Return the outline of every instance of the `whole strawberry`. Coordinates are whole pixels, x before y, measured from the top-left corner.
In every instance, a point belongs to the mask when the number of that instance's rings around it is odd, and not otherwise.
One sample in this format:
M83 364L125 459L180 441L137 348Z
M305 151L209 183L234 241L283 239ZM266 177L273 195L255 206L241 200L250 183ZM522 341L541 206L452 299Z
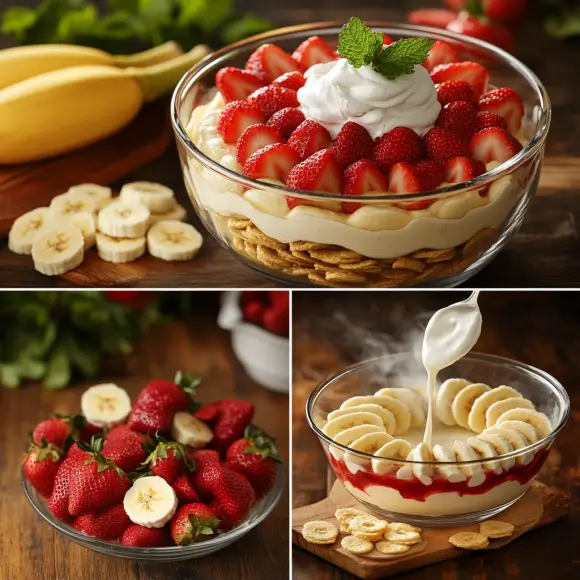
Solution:
M76 443L80 448L92 454L90 458L72 466L68 506L68 510L71 515L77 516L103 509L121 502L126 492L130 486L130 482L126 474L113 462L102 455L103 440L99 438L93 438L91 445L81 442Z
M261 498L274 486L277 476L277 468L276 464L281 462L274 446L274 440L256 426L251 425L245 430L244 438L236 441L230 446L226 454L227 464L234 470L244 475L250 482L254 490L257 499Z
M73 472L87 460L91 458L90 454L81 450L75 445L69 449L78 449L78 451L63 461L58 469L54 482L52 493L48 501L48 508L56 517L67 522L71 519L71 515L68 510L69 496L71 480L73 479Z
M192 484L188 474L184 473L178 476L172 484L172 487L180 504L199 502L199 497L195 489Z
M214 500L210 504L221 521L220 529L228 530L241 523L247 516L251 507L255 501L255 494L251 484L245 476L235 471L226 464L223 464L220 479L216 483Z
M185 504L178 509L170 523L171 536L176 545L188 545L194 542L203 540L213 535L220 525L220 522L215 513L210 507L200 503Z
M153 447L153 441L149 435L138 433L131 429L125 424L114 427L106 436L102 453L104 457L110 459L120 468L126 472L136 471L147 458L147 455Z
M40 422L33 431L32 436L34 442L39 445L43 443L43 438L47 443L51 443L61 449L65 449L68 437L78 438L81 432L87 425L86 420L80 415L73 416L54 414L51 418Z
M87 460L90 456L90 454L80 448L77 444L77 442L74 442L69 448L67 452L66 457L67 459L72 458L79 457L83 457Z
M191 458L195 461L196 469L190 476L192 484L202 499L209 501L215 496L218 490L217 485L221 477L222 466L219 454L214 450L203 449L191 453Z
M125 511L122 503L98 512L81 515L75 518L72 525L77 529L91 536L106 540L111 540L119 538L131 523L129 518Z
M25 477L38 492L44 497L50 497L52 492L56 475L59 467L62 461L62 457L57 447L52 444L38 445L32 441L23 463L23 469Z
M168 531L166 527L158 528L149 528L135 524L131 524L126 528L121 537L120 543L124 545L139 547L158 547L167 546L170 542Z
M242 437L245 429L250 423L252 419L254 411L254 406L244 401L230 400L220 400L205 406L198 410L195 414L197 418L207 422L211 425L213 431L214 437L209 446L215 449L222 455L234 441Z
M182 474L186 469L190 471L193 470L193 464L189 458L184 445L176 442L168 442L161 439L156 448L145 460L145 464L150 466L151 472L155 475L163 478L170 484L174 482L180 474Z
M191 403L191 397L201 380L197 377L178 372L174 382L163 380L154 380L142 389L135 402L128 424L132 430L148 433L154 433L158 431L167 431L171 428L174 416L179 411L187 411Z

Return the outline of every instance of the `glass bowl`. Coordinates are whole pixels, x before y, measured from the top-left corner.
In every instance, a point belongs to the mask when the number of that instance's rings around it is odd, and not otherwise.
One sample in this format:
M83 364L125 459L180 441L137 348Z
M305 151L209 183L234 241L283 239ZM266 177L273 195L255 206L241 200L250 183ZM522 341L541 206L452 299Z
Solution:
M212 99L216 94L214 78L217 71L226 66L243 67L250 54L263 43L274 43L291 52L306 38L316 34L335 46L341 25L337 23L317 23L280 29L233 44L208 56L182 78L172 97L171 115L186 187L193 206L205 226L220 244L246 265L285 285L307 285L380 288L416 286L445 287L458 285L474 275L495 257L519 228L537 187L545 141L550 124L551 110L547 93L534 73L511 55L485 42L446 31L424 27L386 23L369 23L378 31L389 34L393 38L424 36L452 43L464 59L483 61L491 73L491 86L513 87L524 100L526 110L521 138L527 143L519 153L503 164L488 164L488 172L470 181L418 194L378 194L355 196L289 190L281 182L253 180L242 175L235 158L235 148L224 144L215 132L215 124L223 103ZM200 130L199 120L211 108L214 126ZM286 200L290 196L301 203L289 211ZM409 203L426 209L409 209Z
M217 535L211 539L185 546L175 546L148 548L126 546L117 542L103 540L84 534L67 523L55 517L48 508L46 500L39 494L22 474L22 484L25 495L32 506L41 517L58 531L76 543L97 552L120 558L161 562L170 562L198 558L214 553L230 545L244 536L263 521L273 510L281 498L285 485L286 476L284 464L277 464L278 474L275 484L271 491L253 506L247 519L240 525L230 531Z
M328 414L352 396L369 395L386 386L395 388L426 385L426 379L415 356L406 354L378 357L351 366L317 386L307 400L307 421L318 437L333 470L347 491L366 507L384 516L423 527L448 527L475 523L494 516L507 508L523 496L540 470L556 437L570 416L570 402L564 387L548 374L527 364L492 355L472 353L440 373L439 381L460 377L474 383L484 383L492 386L509 385L517 390L551 419L553 430L549 435L528 446L494 458L494 466L484 460L441 463L412 461L386 458L377 460L375 456L355 451L335 442L321 431ZM467 481L451 482L440 470L454 466L467 475ZM406 434L396 436L413 444L422 441L423 427L418 427ZM424 483L415 474L418 469L435 467L431 484ZM478 471L479 483L472 482L469 474ZM439 442L436 430L432 442Z

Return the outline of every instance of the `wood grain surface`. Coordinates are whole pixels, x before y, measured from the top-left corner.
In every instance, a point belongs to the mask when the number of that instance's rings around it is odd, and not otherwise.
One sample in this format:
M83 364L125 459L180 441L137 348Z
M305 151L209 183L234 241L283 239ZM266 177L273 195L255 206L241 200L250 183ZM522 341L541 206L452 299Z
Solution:
M162 564L117 559L98 554L67 540L37 516L23 494L20 481L20 465L26 445L26 432L53 412L78 413L81 393L92 383L83 382L61 391L49 391L37 385L29 385L13 391L0 388L0 407L2 411L0 428L0 580L211 580L286 580L288 576L288 555L289 535L287 490L274 511L263 523L230 547L202 559ZM231 350L229 333L219 329L216 324L218 293L197 293L194 313L181 323L170 323L156 328L140 342L131 358L120 365L118 360L92 382L115 381L133 396L152 378L172 378L177 368L203 375L204 382L199 392L199 399L206 402L220 398L233 397L251 401L256 407L255 422L276 437L282 457L288 466L288 396L273 393L252 381L244 372Z
M561 42L544 36L535 24L531 23L520 32L514 54L526 63L543 81L551 97L553 108L552 127L548 139L542 180L522 230L501 254L485 269L465 285L471 287L498 288L507 287L580 287L580 245L576 226L580 221L580 116L580 87L575 72L580 65L580 43L576 41ZM139 287L259 287L276 284L241 264L204 231L205 247L195 262L148 268L140 278L127 278L124 284ZM441 0L401 0L397 2L381 0L337 0L314 3L308 0L275 3L270 0L239 0L238 5L270 18L278 25L328 20L345 20L354 14L366 19L402 21L411 9L428 6L441 7ZM75 281L46 277L34 272L29 258L11 254L4 243L0 243L0 287L42 287L75 286ZM146 179L160 181L176 189L181 203L188 205L176 152L172 147L163 157L127 176L126 181ZM199 220L191 214L192 223L201 228ZM9 0L0 0L0 7L10 4Z
M578 329L580 318L580 294L576 292L483 292L480 299L484 322L482 334L475 350L508 357L537 366L555 377L566 387L572 403L571 418L559 437L541 474L541 480L571 495L571 509L569 517L544 528L530 533L499 550L483 553L479 552L397 576L406 580L497 580L527 578L548 578L552 580L566 580L577 577L579 563L577 541L580 530L580 504L578 492L580 477L578 442L580 438L580 371L577 354L580 348ZM419 339L430 312L468 296L462 292L408 292L366 293L363 301L359 292L295 293L293 297L293 364L294 370L293 403L293 508L315 503L325 498L334 480L321 447L305 420L305 401L315 384L345 365L384 353L408 350L409 343ZM298 548L293 548L293 580L350 580L354 577Z

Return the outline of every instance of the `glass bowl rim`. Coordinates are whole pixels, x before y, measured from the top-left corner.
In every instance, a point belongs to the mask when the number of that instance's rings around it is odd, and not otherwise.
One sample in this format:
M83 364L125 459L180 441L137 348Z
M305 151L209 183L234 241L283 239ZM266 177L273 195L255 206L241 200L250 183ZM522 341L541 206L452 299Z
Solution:
M543 84L531 69L510 54L487 42L448 31L430 27L396 23L388 21L368 21L369 26L379 29L383 32L396 34L400 32L410 31L438 36L491 53L516 71L532 86L539 98L541 106L541 114L535 134L519 153L497 167L471 180L434 190L410 194L364 195L364 203L375 202L388 202L419 200L425 198L442 198L450 195L485 187L516 170L536 155L545 142L551 122L551 106L549 97ZM256 35L226 46L208 55L182 77L172 94L170 115L174 131L178 140L201 164L226 178L247 188L268 191L286 196L291 196L318 201L343 201L348 200L361 202L360 196L315 192L289 189L284 186L250 178L225 167L199 150L190 138L181 122L179 109L189 90L213 68L215 64L259 41L273 41L295 33L323 33L338 32L344 23L336 21L326 21L278 28L268 32Z
M559 423L550 434L534 443L520 449L492 458L492 462L519 456L531 451L544 447L554 439L564 427L571 413L571 406L569 396L561 383L547 372L526 363L502 356L476 352L471 352L462 358L490 362L501 363L521 369L538 376L548 382L553 392L557 393L562 409L562 417ZM311 411L319 395L333 382L364 367L386 358L401 358L410 354L406 352L393 355L384 355L368 359L348 366L319 383L310 394L306 402L306 418L310 427L321 440L350 454L367 459L378 459L374 455L354 450L344 445L336 443L321 431L314 422ZM464 461L447 462L427 461L422 462L411 460L392 458L379 458L405 465L454 465L459 466L489 463L491 458Z
M277 463L277 478L274 487L256 503L264 502L265 509L257 515L251 523L245 521L230 531L222 533L210 539L184 546L167 546L150 548L127 546L112 540L105 540L90 536L74 528L70 524L59 519L49 512L50 516L38 505L31 493L31 486L21 469L21 484L26 497L38 515L58 531L74 541L90 545L102 553L106 552L111 556L140 560L154 559L155 555L167 557L172 555L181 556L179 560L194 557L199 551L204 553L199 555L208 555L222 548L239 539L258 525L270 515L279 502L286 486L286 471L284 463ZM206 549L215 548L206 554Z

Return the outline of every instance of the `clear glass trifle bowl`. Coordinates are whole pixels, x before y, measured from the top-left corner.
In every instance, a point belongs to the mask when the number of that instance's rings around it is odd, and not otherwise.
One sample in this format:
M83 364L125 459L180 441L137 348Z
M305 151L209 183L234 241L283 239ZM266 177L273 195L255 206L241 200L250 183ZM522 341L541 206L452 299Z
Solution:
M291 190L281 180L248 178L236 158L236 146L224 143L214 129L225 103L215 85L215 74L225 67L244 67L249 56L264 43L272 43L290 53L307 38L317 35L335 49L341 23L317 23L276 30L226 47L210 55L184 76L173 94L171 112L186 188L195 210L210 233L246 265L285 285L388 288L417 286L446 287L459 285L479 271L496 256L520 227L538 184L545 140L549 129L551 112L549 98L539 79L522 63L507 53L485 42L448 32L424 27L386 23L369 23L374 30L388 35L394 40L410 37L427 37L452 44L463 60L482 62L490 73L489 88L510 87L517 91L524 103L525 111L522 127L517 136L524 148L507 161L486 163L486 172L472 179L458 183L444 183L434 190L411 193L372 192L359 195Z
M517 425L517 421L498 423L504 429L491 428L502 435L489 435L474 441L476 434L457 426L449 427L434 419L433 445L446 445L451 452L445 461L412 461L406 451L390 455L380 451L370 454L359 450L368 447L370 434L360 434L373 429L366 424L343 432L340 437L329 437L325 432L329 414L339 409L344 402L353 397L367 397L383 388L404 389L426 384L426 378L416 372L416 358L410 354L390 355L376 358L352 365L318 385L307 400L307 421L318 437L336 477L350 494L365 507L383 516L423 527L450 527L471 524L493 517L509 507L525 494L540 471L556 438L570 416L570 402L564 387L550 375L529 365L494 355L471 353L440 373L439 383L460 377L473 384L483 383L493 387L509 385L550 420L553 429L547 434L537 432L533 439L524 438L522 446L515 445L505 428ZM413 447L423 440L424 425L395 436L394 442L406 441ZM342 445L340 441L347 441L356 430L358 440ZM471 459L466 461L462 451L470 446ZM494 443L495 451L488 452L491 447L485 441ZM497 445L506 446L503 454L498 451ZM530 425L520 425L526 433Z

